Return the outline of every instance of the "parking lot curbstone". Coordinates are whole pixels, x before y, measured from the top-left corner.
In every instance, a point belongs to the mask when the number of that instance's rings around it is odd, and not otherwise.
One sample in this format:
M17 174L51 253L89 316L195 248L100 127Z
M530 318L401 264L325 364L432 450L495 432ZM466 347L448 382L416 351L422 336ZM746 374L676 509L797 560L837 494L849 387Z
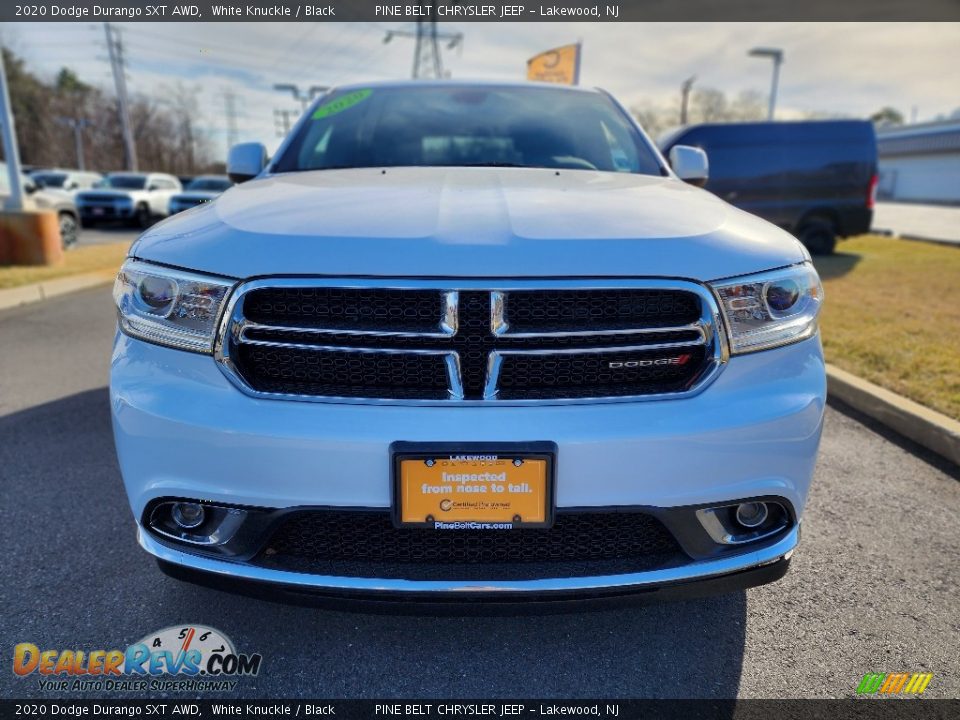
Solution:
M858 377L850 373L828 364L827 368L828 388L828 397L834 397L885 426L950 461L960 466L960 422Z
M116 276L116 270L108 269L50 280L8 289L0 289L0 310L40 301L53 297L105 284L112 283Z

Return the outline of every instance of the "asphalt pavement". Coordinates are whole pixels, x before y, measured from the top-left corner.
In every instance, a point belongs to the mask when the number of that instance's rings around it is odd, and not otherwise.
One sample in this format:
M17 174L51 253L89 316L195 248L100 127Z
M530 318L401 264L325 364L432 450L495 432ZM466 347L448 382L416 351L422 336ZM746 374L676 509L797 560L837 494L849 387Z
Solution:
M137 228L133 228L119 224L117 225L107 225L90 228L83 228L78 241L79 246L119 242L123 241L132 243L139 235L142 231Z
M138 545L114 454L106 389L113 318L109 289L103 287L0 313L0 478L4 510L0 530L4 581L0 585L0 648L9 663L15 643L31 642L45 649L120 649L155 630L185 623L203 623L225 632L243 652L261 652L264 664L258 677L242 680L234 694L249 697L634 697L850 697L866 672L933 672L926 697L960 696L960 545L956 539L960 512L960 472L831 407L804 530L789 575L773 585L716 597L596 612L512 617L372 615L275 604L183 584L162 575ZM67 699L69 695L39 690L36 674L25 679L0 670L2 696Z

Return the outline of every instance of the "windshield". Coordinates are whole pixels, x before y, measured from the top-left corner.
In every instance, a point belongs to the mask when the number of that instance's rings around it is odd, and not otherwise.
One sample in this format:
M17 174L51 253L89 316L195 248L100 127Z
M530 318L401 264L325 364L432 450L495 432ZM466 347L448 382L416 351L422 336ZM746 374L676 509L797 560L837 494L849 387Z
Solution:
M145 188L146 176L138 175L115 175L107 178L104 186L112 188L138 190Z
M33 179L40 187L55 188L62 188L67 178L66 173L39 173L31 175Z
M227 179L209 178L198 178L190 182L184 190L221 192L229 188L233 183Z
M407 166L506 166L596 170L657 175L664 174L657 158L623 112L603 93L531 86L525 87L455 86L410 86L339 91L324 97L275 164L276 172L345 168Z

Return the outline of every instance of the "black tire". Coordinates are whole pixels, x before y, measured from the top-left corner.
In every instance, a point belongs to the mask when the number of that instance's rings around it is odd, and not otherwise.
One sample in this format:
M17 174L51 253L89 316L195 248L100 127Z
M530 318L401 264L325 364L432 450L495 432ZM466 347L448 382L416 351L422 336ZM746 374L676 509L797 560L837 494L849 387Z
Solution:
M64 249L68 249L74 246L77 242L79 238L80 224L75 216L68 212L61 212L58 216L62 244Z
M797 235L800 240L813 255L829 255L834 252L837 241L836 229L830 221L819 218L814 218L803 221L798 230Z
M149 208L147 205L142 204L137 207L135 218L136 223L140 228L145 229L151 226L153 218Z

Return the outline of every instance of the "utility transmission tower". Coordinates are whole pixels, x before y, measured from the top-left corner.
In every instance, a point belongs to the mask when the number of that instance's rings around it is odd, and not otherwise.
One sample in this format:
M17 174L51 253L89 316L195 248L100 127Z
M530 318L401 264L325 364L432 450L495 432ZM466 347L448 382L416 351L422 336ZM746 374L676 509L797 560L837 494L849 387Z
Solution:
M298 115L298 111L289 109L283 109L275 108L274 113L275 127L277 136L282 138L288 136L293 123Z
M463 44L463 34L459 32L438 31L436 20L418 20L416 31L388 30L382 42L387 43L395 37L410 37L416 40L412 73L413 79L439 78L446 77L443 67L440 49L438 44L439 40L447 41L447 49L453 49ZM430 11L429 15L434 16L434 2L429 2Z
M129 115L129 107L126 84L124 53L123 45L119 30L112 27L111 23L104 22L107 46L118 102L118 108L124 144L126 169L136 172L138 168L136 150Z
M81 171L85 170L85 166L83 146L83 129L93 124L88 120L83 118L63 117L56 117L57 122L71 128L74 135L75 147L77 162L76 168Z

